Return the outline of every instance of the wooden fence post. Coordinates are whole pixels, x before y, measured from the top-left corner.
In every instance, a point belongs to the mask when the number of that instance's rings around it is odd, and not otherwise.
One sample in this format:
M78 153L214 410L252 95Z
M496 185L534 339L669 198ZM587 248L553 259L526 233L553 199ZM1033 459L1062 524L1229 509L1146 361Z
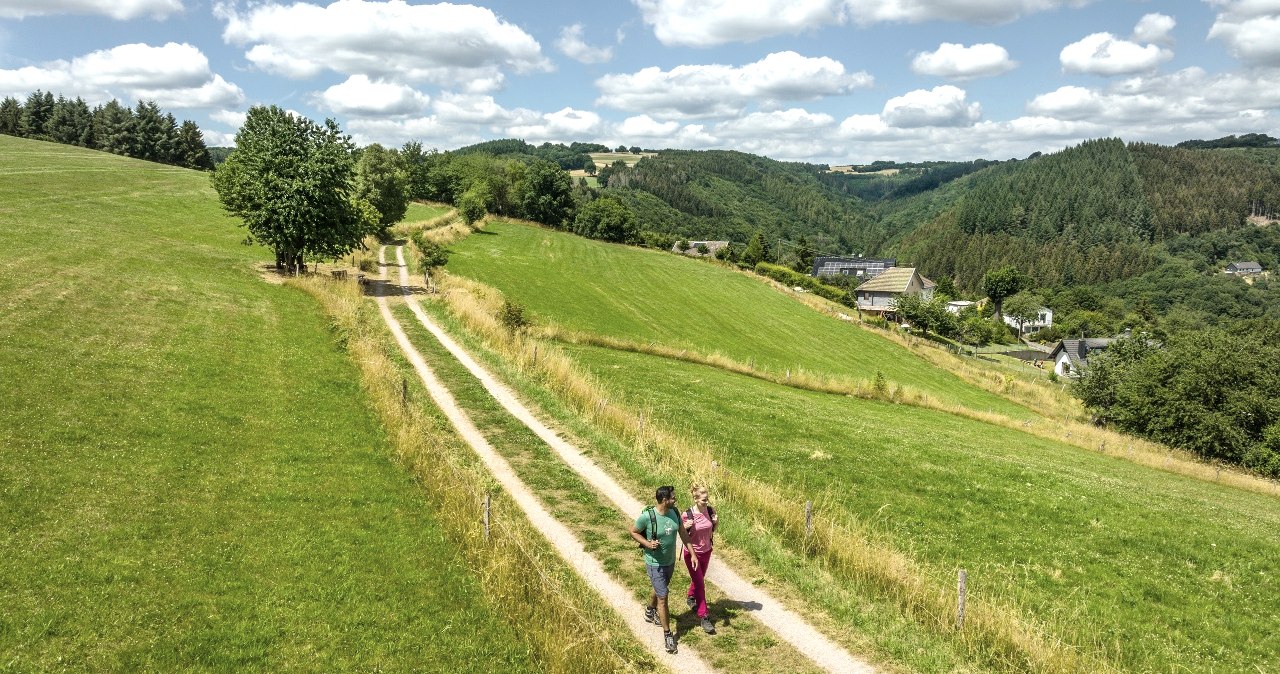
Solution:
M407 379L402 377L401 396L401 401L403 406L408 406L408 388Z
M487 491L484 496L483 507L483 517L484 535L485 541L488 541L490 537L490 512L491 496Z
M805 503L805 545L807 546L812 533L812 501L810 500Z
M956 626L957 630L963 629L966 608L967 580L967 575L966 570L962 568L958 573L958 583L957 587L958 593L958 600Z
M533 347L532 358L532 364L535 369L537 365L538 353L538 345L535 343Z

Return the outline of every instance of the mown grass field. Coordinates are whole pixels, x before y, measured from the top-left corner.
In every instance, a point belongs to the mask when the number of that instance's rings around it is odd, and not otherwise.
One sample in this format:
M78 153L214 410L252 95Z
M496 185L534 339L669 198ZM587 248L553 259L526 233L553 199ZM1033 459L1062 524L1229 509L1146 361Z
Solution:
M715 352L781 374L789 370L802 370L872 380L879 371L889 382L907 385L945 402L1024 418L1030 411L932 366L899 346L856 327L811 310L758 281L719 266L664 253L604 243L528 225L496 221L480 232L452 245L448 270L495 286L539 318L574 330L707 352Z
M0 308L0 373L0 671L102 670L119 671L536 671L527 644L488 601L444 536L411 477L391 460L386 438L360 392L357 373L314 299L297 290L264 283L253 270L268 252L240 245L244 233L220 212L206 175L58 145L0 136Z
M1280 635L1268 628L1280 611L1280 508L1274 498L1149 469L1022 433L920 408L795 390L708 367L592 347L571 347L573 358L607 383L612 395L650 411L653 419L716 446L720 463L763 480L789 486L799 502L807 497L868 523L899 549L908 550L944 580L965 567L975 594L1011 599L1076 645L1105 652L1127 671L1167 671L1177 663L1192 671L1246 671L1258 664L1267 672L1280 664Z
M442 204L430 204L419 202L410 202L404 218L398 226L408 226L429 221L446 213L452 208Z
M954 584L956 568L967 568L974 598L1012 603L1066 642L1127 671L1272 671L1280 666L1280 638L1271 627L1280 611L1280 509L1275 498L1167 473L1028 434L922 408L809 392L671 359L594 347L561 345L608 388L607 396L696 442L705 440L725 467L778 486L800 503L813 497L825 514L861 521L891 546L910 554L943 587ZM545 319L581 330L687 346L792 363L811 357L809 349L870 351L874 346L851 349L846 341L807 342L801 329L782 336L768 331L777 325L810 326L817 321L774 306L767 293L792 301L758 284L762 293L733 284L738 275L695 262L581 240L542 230L499 224L454 245L449 268L495 286ZM914 371L918 381L950 381L924 370L933 368L901 349L883 346L872 363L887 374ZM957 665L944 659L926 664L889 645L896 658L927 671L945 671ZM751 316L786 316L763 326Z

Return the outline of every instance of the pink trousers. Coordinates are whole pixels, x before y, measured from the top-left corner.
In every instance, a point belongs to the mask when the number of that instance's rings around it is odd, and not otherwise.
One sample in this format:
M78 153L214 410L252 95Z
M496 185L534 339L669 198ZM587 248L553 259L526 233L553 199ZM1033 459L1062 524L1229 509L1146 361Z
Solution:
M692 567L692 550L685 546L683 558L691 579L687 594L687 596L696 598L696 612L699 618L706 618L708 614L704 580L707 567L711 558L712 550L697 554L698 567L695 571Z

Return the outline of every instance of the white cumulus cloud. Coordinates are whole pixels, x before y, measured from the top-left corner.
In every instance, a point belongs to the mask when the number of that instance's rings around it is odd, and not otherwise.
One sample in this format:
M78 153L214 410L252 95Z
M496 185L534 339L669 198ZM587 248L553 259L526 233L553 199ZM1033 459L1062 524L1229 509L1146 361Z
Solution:
M600 133L603 128L600 116L593 112L566 107L558 111L541 114L537 119L507 127L512 136L526 139L529 142L571 142L577 138L593 137Z
M406 85L370 80L366 75L353 75L343 82L328 88L317 96L319 102L328 109L341 114L368 116L389 116L417 114L423 111L430 101L429 97Z
M208 59L200 50L189 44L167 43L159 48L143 44L127 44L77 57L70 61L60 60L14 70L0 70L0 94L21 96L37 88L58 92L70 97L81 96L91 103L117 98L127 103L141 99L154 100L158 105L168 108L195 108L222 107L241 103L244 99L243 91L210 70Z
M127 20L144 17L162 19L184 10L182 0L4 0L0 5L0 18L19 19L30 16L38 16L68 14L89 15L103 15L119 20Z
M975 44L967 47L961 44L951 43L942 43L936 51L919 53L913 60L912 69L915 73L962 80L998 75L1014 69L1018 64L1010 58L1008 52L1001 46L990 43Z
M982 24L993 24L1006 23L1030 14L1066 7L1080 7L1095 0L844 0L856 21L863 24L882 22L909 22L914 23L943 20Z
M1008 22L1028 14L1060 8L1082 6L1094 0L755 0L751 2L732 0L633 0L647 25L652 26L655 36L665 45L708 47L734 42L747 42L779 35L792 35L853 21L863 25L885 22L955 21L986 24Z
M625 137L632 138L671 138L681 127L679 122L670 120L662 122L657 121L648 115L639 115L626 118L617 128L618 133Z
M684 65L665 71L655 67L645 68L635 73L606 75L595 82L601 93L596 104L624 110L644 111L653 114L689 117L734 116L752 102L787 100L808 100L847 93L855 88L870 86L874 79L864 72L847 73L841 63L827 57L810 58L790 51L770 54L759 61L740 67L720 65Z
M1133 36L1136 40L1149 43L1167 43L1172 40L1171 33L1176 24L1176 20L1172 17L1157 13L1151 13L1143 16L1135 27Z
M1172 58L1172 51L1153 44L1143 45L1119 38L1106 31L1092 34L1063 48L1060 53L1060 61L1065 71L1109 76L1135 73L1153 70L1161 63Z
M556 48L570 58L585 64L602 63L611 60L613 56L613 51L611 47L597 47L586 44L583 36L584 28L580 22L563 28L559 38L555 44Z
M888 100L885 104L881 114L883 121L889 126L901 128L912 128L932 126L971 126L981 118L981 104L967 102L967 91L953 86L945 85L928 90L916 90Z
M1280 9L1280 3L1275 0L1210 0L1212 4L1222 7L1207 37L1224 41L1233 56L1248 64L1255 65L1280 66Z
M444 86L463 85L476 92L500 88L507 72L526 73L551 69L537 41L522 29L499 18L490 9L469 5L441 4L411 5L401 0L378 2L362 0L338 0L324 7L299 2L288 6L270 1L250 6L245 13L229 5L219 5L215 13L227 22L222 37L229 43L250 46L245 56L262 70L302 80L329 71L390 81L429 82Z

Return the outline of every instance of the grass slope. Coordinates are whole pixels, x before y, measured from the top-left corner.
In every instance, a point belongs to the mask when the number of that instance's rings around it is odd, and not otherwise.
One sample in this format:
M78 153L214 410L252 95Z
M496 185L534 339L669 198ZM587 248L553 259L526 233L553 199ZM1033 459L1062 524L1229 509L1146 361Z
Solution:
M944 579L966 567L974 594L1012 599L1076 645L1105 653L1128 671L1166 671L1178 663L1193 671L1245 671L1256 665L1268 672L1280 664L1280 637L1267 627L1280 612L1280 510L1274 498L1157 471L1018 432L919 408L797 390L699 365L593 347L566 347L578 362L609 384L613 396L652 411L652 418L717 448L720 463L762 480L790 486L799 498L811 498L871 524L897 548L910 551Z
M704 351L712 351L777 372L802 369L871 380L880 371L889 381L911 386L944 401L1020 417L1028 410L970 385L882 338L811 310L754 279L711 264L657 252L603 243L523 224L494 222L486 230L452 245L448 270L493 285L543 318L575 330Z
M1050 440L928 409L808 392L673 359L587 346L561 346L609 388L605 396L638 411L655 424L677 430L687 441L712 447L722 466L773 485L800 502L812 497L828 515L866 523L892 547L909 552L945 588L958 568L967 568L975 601L1011 602L1057 637L1090 654L1132 671L1269 671L1279 666L1280 643L1268 626L1280 612L1280 510L1274 498L1155 470ZM578 330L725 353L739 359L855 374L878 369L894 380L915 376L912 385L970 403L978 397L904 351L844 324L790 308L791 300L739 275L706 264L573 238L553 232L500 223L455 245L451 269L496 286L543 318Z
M220 213L206 175L63 146L0 136L0 226L7 242L0 256L0 370L0 531L0 670L402 670L533 671L527 646L489 605L432 518L412 480L389 460L385 437L363 400L356 374L313 301L301 292L263 283L251 269L265 251L238 245L244 233Z

